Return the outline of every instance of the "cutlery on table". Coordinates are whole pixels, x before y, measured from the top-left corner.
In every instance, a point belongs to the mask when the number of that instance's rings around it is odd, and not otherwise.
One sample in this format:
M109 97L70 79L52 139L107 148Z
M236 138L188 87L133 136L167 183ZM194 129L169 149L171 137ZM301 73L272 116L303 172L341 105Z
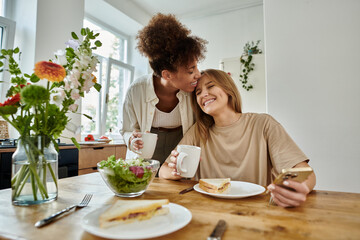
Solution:
M209 237L208 236L207 240L221 240L221 238L223 234L226 229L227 225L225 221L223 220L219 220L213 231Z
M188 188L187 188L179 192L179 194L184 194L193 190L194 190L193 186Z
M79 204L73 205L66 208L50 216L35 223L36 228L37 227L41 227L50 223L57 219L65 213L68 212L73 209L76 208L75 210L78 208L82 208L87 206L90 201L92 197L92 194L86 194L83 199Z

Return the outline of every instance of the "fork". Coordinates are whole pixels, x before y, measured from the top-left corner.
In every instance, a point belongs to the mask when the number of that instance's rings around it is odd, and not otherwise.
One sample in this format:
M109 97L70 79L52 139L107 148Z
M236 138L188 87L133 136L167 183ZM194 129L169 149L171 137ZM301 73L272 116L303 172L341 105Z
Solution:
M48 224L59 218L65 213L75 208L76 209L86 207L90 201L93 195L94 194L86 194L82 200L79 204L72 205L50 216L35 223L35 227L39 227L38 228Z

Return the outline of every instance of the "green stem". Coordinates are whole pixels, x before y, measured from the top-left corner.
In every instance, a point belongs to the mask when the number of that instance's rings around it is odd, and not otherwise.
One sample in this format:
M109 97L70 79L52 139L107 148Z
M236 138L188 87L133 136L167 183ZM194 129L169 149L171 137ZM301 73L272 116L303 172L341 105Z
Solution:
M26 172L26 166L22 166L20 170L17 175L14 175L18 177L16 177L15 186L11 187L13 188L13 196L16 196L19 189L20 184L23 179L24 173L25 170Z
M35 185L34 174L32 171L30 174L31 182L32 192L34 200L37 201L37 193L36 195L37 190Z
M36 161L33 151L28 150L25 146L25 150L27 157L28 155L29 163L30 163L29 166L31 172L34 179L32 179L32 185L35 179L37 185L42 196L44 196L48 199L48 195L47 191L42 183L42 182L36 170L36 168L38 161ZM39 151L34 144L30 141L29 142L29 148L31 148L31 146L34 146L33 149Z
M25 180L23 180L21 185L18 190L18 194L17 192L15 196L17 197L19 196L27 181L30 176L30 172L27 168L26 173L26 174L24 178L23 179Z
M58 186L56 177L54 172L49 162L48 164L47 164L53 179L56 186L56 189L58 189Z

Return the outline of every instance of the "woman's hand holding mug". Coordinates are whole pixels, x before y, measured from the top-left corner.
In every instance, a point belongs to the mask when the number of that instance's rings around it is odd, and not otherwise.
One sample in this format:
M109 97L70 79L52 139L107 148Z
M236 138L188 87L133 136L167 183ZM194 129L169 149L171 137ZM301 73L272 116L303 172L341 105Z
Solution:
M170 173L173 175L179 177L179 179L181 178L180 174L177 170L177 158L179 154L176 150L174 150L171 152L170 161L172 162L168 163L168 167L172 168L174 170Z
M156 147L157 139L157 134L152 133L148 132L133 132L133 136L129 139L130 142L129 147L130 145L130 150L138 154L139 157L146 159L151 159L154 153Z
M175 176L181 177L190 178L194 177L199 164L200 159L201 149L200 148L196 146L186 145L178 145L177 150L173 150L171 153L170 160L171 162L167 165L174 170L170 173Z
M142 133L137 130L134 130L131 137L129 139L129 146L131 151L138 151L143 148L143 144L144 144L142 140L143 139L139 139L142 137ZM138 139L137 140L133 142L134 139Z

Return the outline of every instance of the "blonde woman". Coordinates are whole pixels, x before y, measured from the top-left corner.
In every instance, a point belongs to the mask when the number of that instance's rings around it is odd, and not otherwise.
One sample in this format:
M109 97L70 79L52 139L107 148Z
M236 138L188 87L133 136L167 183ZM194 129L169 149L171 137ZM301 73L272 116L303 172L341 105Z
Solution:
M209 69L204 71L192 96L192 106L196 116L196 122L185 135L179 144L194 145L201 147L201 160L197 174L197 178L220 178L229 177L233 180L245 181L268 186L274 201L281 207L297 206L304 202L308 193L314 188L316 181L314 172L304 183L289 181L285 183L296 191L291 191L271 183L274 177L280 173L282 169L287 168L308 166L308 157L303 153L278 122L268 114L242 113L240 95L233 81L229 75L219 70ZM177 151L173 150L170 156L160 169L159 177L176 180L181 178L176 168Z

